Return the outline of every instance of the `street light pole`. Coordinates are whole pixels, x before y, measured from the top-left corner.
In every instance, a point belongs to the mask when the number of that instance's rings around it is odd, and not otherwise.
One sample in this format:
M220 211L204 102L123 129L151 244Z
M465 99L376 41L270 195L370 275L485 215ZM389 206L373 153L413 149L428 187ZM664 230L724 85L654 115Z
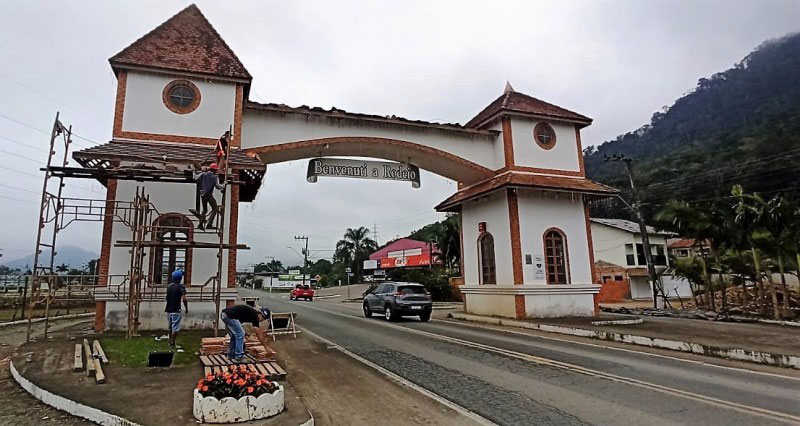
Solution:
M294 239L297 240L304 240L305 244L303 251L304 260L303 269L308 269L308 236L295 236ZM302 278L302 283L304 287L306 283L306 276L305 272L301 270Z
M269 261L266 265L270 272L270 279L269 290L270 294L272 291L273 281L272 282L274 270L273 272L271 265L270 267L269 265ZM265 256L265 259L271 259L273 262L275 259L275 257L273 256Z
M659 286L657 280L657 276L653 262L649 238L643 214L641 212L641 202L638 191L635 185L632 166L632 159L628 158L623 155L614 155L613 157L605 156L605 161L622 162L625 164L633 197L633 204L624 203L632 210L638 222L648 274L652 285L653 303L654 308L658 309L658 300ZM633 253L636 254L636 249Z

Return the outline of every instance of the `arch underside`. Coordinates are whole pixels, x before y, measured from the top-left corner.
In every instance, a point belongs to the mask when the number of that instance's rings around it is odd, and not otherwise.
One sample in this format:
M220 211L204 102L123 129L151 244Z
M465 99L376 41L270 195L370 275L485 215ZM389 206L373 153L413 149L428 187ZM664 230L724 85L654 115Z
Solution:
M371 157L413 164L420 168L464 184L470 184L491 177L494 172L473 162L441 150L407 141L374 137L332 137L262 146L246 149L246 153L257 155L266 164L319 157L344 156Z

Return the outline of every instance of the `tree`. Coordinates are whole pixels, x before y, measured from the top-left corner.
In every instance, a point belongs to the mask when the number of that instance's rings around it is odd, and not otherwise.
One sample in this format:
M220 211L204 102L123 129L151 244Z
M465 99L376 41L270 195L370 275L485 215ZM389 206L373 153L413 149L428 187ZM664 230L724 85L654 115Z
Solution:
M762 251L757 248L757 241L763 236L765 226L769 219L765 200L758 193L750 194L746 194L740 185L735 185L732 190L732 195L737 199L735 221L745 232L750 246L759 287L759 301L763 308L764 294L762 276L763 267L762 256ZM767 278L770 284L769 289L772 298L773 306L773 311L775 319L780 319L780 314L777 301L777 296L772 278L771 271L767 271ZM759 311L766 312L764 308Z
M656 219L667 227L683 236L687 236L693 238L695 242L702 245L709 244L713 246L715 243L711 239L717 232L712 229L715 225L713 222L712 216L708 210L691 206L690 204L682 201L674 201L667 204L665 208L656 215ZM713 287L707 265L706 255L702 252L700 259L702 268L703 280L705 284L707 304L712 310L715 310L714 295Z
M337 242L334 257L334 262L349 266L355 274L355 281L360 282L362 277L363 261L368 259L370 254L378 249L377 242L368 237L370 230L366 227L362 227L356 228L348 228L344 234L343 238Z

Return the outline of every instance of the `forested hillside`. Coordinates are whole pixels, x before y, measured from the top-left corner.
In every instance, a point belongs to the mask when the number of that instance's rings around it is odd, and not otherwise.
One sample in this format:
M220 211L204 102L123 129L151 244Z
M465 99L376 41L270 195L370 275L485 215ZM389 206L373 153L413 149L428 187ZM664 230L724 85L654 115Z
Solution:
M679 99L670 107L653 115L650 123L596 147L587 148L584 153L587 173L590 178L621 188L627 188L627 178L622 164L603 161L606 155L622 154L633 159L638 184L642 189L643 200L650 204L646 211L650 216L669 199L697 200L730 196L730 187L737 182L747 190L771 193L782 190L797 192L800 187L800 172L796 163L800 158L800 33L779 39L767 41L731 69L700 79L695 89ZM600 205L593 213L600 216L625 216L625 212L620 205Z

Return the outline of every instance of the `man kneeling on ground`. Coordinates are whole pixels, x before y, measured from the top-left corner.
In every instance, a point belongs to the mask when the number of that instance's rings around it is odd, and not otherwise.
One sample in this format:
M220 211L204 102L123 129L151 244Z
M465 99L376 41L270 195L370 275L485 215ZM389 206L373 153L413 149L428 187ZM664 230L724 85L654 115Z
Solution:
M170 349L175 350L177 336L180 329L182 317L181 306L182 301L186 313L188 313L188 305L186 295L186 289L181 282L184 274L182 270L176 270L172 273L169 285L166 291L166 304L165 311L168 317L169 343Z
M228 355L234 362L244 362L244 344L245 332L242 323L251 323L254 327L254 333L262 345L266 348L267 344L266 337L263 329L259 327L260 323L265 321L269 318L270 312L268 308L262 307L258 309L252 307L248 305L236 305L223 309L221 313L221 318L225 325L230 338L229 352Z

